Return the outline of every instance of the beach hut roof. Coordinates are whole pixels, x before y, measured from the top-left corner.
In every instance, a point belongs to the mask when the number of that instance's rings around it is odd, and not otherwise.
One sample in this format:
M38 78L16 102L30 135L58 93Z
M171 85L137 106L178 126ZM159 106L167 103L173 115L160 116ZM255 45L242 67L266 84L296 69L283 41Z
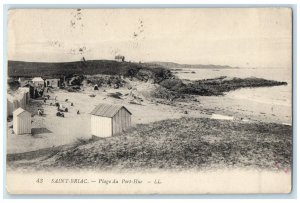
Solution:
M43 82L44 80L40 77L36 77L32 79L32 81L37 82Z
M24 113L26 113L31 114L29 112L20 107L21 108L16 109L13 113L15 117L16 116L20 115Z
M92 110L91 114L94 115L99 116L112 118L121 108L123 108L130 114L132 114L126 107L119 105L103 104L99 104Z
M30 87L20 87L18 90L22 92L25 92L26 93L30 91L29 88Z

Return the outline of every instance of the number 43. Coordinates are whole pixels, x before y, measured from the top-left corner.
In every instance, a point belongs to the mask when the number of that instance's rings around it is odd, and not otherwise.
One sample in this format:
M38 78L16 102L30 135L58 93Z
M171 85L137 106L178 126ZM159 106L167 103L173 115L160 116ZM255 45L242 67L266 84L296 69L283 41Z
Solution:
M43 179L42 178L38 178L36 181L36 183L43 183Z

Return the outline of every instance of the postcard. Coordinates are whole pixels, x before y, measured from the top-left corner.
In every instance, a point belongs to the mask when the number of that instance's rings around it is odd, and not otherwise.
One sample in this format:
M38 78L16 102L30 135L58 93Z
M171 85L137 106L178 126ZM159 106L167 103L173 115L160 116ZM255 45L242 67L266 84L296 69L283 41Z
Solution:
M292 158L293 146L292 113L292 9L283 8L159 8L31 9L10 9L8 13L7 46L6 143L6 187L9 194L275 194L284 194L292 191Z

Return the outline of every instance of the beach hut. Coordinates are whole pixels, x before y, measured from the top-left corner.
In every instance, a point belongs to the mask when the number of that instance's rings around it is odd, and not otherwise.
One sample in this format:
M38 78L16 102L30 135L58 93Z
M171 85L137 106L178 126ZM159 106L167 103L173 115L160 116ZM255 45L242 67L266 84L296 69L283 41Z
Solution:
M35 96L35 88L32 84L28 84L23 87L27 87L29 89L29 93L31 99L32 97L34 100Z
M94 135L98 137L109 137L115 135L124 131L130 127L131 125L131 116L132 114L126 107L117 105L105 104L100 104L95 107L91 113L91 131L92 135Z
M12 116L14 111L15 110L19 108L19 107L24 108L26 107L29 102L30 98L29 88L21 87L16 91L15 91L13 95L11 94L7 94L7 117Z
M30 88L28 87L20 87L19 90L24 94L25 100L25 101L26 106L29 102L30 98Z
M13 114L14 108L14 99L12 95L8 94L7 95L7 117L10 116L14 115Z
M44 80L40 77L36 77L32 79L32 81L34 85L34 86L39 87L44 87Z
M27 111L21 108L19 108L13 112L13 127L14 133L18 135L25 134L30 134L31 132L31 114Z
M60 79L56 79L52 78L54 79L47 79L45 80L46 86L47 87L60 87Z

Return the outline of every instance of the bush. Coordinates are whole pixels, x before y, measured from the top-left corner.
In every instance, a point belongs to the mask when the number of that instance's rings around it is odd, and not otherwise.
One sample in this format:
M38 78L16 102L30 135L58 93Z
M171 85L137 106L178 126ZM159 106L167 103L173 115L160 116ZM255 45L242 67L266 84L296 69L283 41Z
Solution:
M165 88L173 91L177 91L179 89L184 88L187 86L179 79L166 79L159 83L161 86Z

